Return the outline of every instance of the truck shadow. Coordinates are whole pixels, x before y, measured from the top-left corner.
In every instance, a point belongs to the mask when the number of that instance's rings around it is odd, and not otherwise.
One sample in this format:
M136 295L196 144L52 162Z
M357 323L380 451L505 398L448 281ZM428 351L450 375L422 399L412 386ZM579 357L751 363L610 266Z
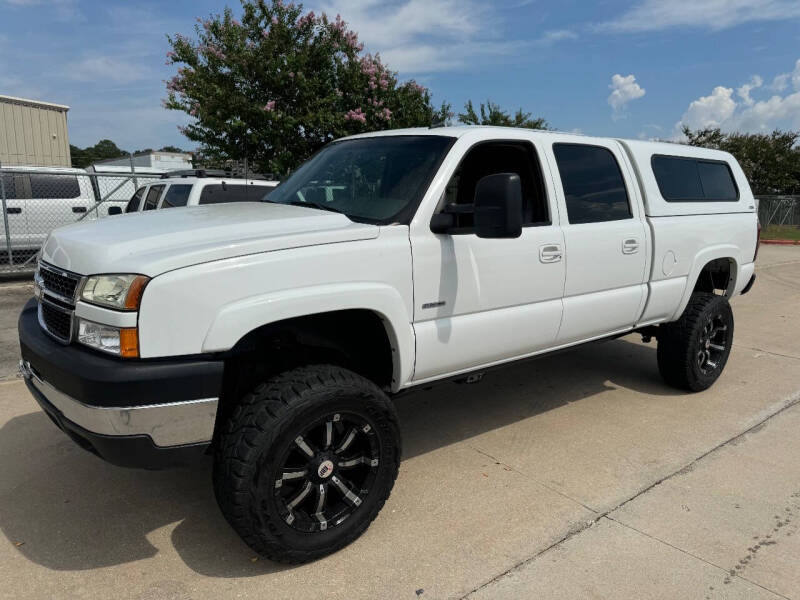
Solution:
M211 488L211 464L209 458L195 468L160 472L129 470L111 466L74 445L42 412L36 411L10 419L0 431L0 526L8 539L25 558L52 570L77 571L118 565L154 556L160 547L172 545L188 567L209 577L244 577L262 575L292 568L265 560L253 561L255 555L226 524L216 505ZM661 383L656 367L654 345L646 346L631 342L629 337L490 372L480 385L446 385L397 399L404 439L404 460L519 421L572 402L587 401L609 389L622 387L653 397L678 394Z

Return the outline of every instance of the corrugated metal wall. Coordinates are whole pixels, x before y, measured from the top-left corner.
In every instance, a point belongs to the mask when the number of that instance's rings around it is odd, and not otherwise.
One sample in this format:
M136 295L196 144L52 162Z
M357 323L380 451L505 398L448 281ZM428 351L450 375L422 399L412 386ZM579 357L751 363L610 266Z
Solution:
M71 166L66 117L66 109L26 103L24 100L11 99L0 97L0 162L3 166L22 165L49 166Z

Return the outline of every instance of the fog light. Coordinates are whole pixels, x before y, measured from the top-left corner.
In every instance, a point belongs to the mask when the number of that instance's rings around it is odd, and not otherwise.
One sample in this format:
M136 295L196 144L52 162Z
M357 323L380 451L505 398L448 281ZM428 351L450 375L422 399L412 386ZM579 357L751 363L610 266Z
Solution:
M78 342L101 351L124 357L138 357L138 333L136 328L118 328L111 326L97 323L83 319L79 319L78 334Z

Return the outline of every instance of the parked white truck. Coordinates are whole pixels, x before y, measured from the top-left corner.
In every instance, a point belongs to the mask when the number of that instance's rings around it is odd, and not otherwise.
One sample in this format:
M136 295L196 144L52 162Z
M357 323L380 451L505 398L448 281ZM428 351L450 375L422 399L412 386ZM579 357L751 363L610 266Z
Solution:
M260 203L240 203L131 214L54 230L44 245L36 276L36 295L20 316L21 368L31 392L54 422L79 444L117 465L156 467L183 463L213 452L215 492L225 518L254 550L272 559L296 563L325 555L351 542L365 530L386 501L398 472L401 446L393 396L446 379L475 381L489 368L590 341L636 331L658 340L658 368L668 384L690 391L706 390L720 376L732 348L734 325L729 299L752 286L758 239L755 201L741 168L730 154L685 146L505 128L459 127L389 131L346 138L329 144Z

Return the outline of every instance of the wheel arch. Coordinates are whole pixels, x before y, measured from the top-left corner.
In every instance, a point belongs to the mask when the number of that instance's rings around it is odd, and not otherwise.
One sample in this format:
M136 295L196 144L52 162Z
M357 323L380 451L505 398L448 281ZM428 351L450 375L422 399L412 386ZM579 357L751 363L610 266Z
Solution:
M408 312L398 292L389 285L363 283L343 285L329 285L287 290L243 299L225 306L218 312L207 333L203 345L203 352L237 352L249 337L271 329L277 330L287 326L296 328L302 319L335 320L345 316L340 333L350 338L357 338L359 331L348 331L347 326L361 330L360 325L372 319L372 324L379 323L390 353L390 379L383 383L394 392L412 377L414 362L414 337Z
M706 248L699 252L695 257L687 279L686 287L678 307L669 321L678 320L685 309L694 291L712 291L716 289L723 290L723 294L729 298L733 296L736 290L740 288L738 284L741 263L739 259L740 252L737 246L728 244ZM712 276L710 285L704 277L708 275ZM713 273L717 273L716 280Z

